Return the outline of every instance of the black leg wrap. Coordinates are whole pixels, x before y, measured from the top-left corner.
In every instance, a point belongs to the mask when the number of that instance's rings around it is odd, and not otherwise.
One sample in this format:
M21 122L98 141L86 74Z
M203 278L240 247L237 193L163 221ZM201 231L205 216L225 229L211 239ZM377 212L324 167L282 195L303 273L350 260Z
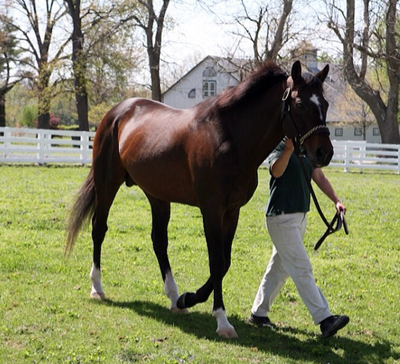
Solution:
M193 307L196 303L194 299L195 295L194 293L193 293L188 292L184 293L179 297L177 302L177 306L179 309L183 309Z

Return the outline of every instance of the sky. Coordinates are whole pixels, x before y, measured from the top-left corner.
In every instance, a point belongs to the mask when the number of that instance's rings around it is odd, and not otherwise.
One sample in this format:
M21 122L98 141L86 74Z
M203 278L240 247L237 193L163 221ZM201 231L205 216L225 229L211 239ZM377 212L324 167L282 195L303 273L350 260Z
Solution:
M181 6L175 5L172 1L167 13L178 23L173 30L165 33L164 51L166 55L171 56L179 62L185 61L188 57L196 55L203 59L206 55L226 56L228 52L233 52L236 48L239 40L229 31L229 27L218 24L216 19L199 6L194 5L183 10ZM319 36L328 32L326 25L314 25L315 35L312 39L306 38L322 51L335 52L338 48L338 44L334 42L327 42L319 39ZM307 23L308 26L317 20L315 9L322 10L322 6L325 6L323 0L307 0L307 11L304 6L300 8L302 20ZM248 57L252 57L252 52L251 45L241 42L242 49ZM215 11L219 14L226 14L236 9L231 9L215 8ZM305 0L297 0L295 4L305 3ZM232 0L229 4L234 5L238 1ZM244 55L238 52L235 55Z

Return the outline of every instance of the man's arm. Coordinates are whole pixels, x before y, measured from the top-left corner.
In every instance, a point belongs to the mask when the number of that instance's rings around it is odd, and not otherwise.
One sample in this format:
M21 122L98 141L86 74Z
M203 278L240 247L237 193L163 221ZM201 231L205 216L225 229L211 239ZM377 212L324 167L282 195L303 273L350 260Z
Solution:
M323 192L334 202L337 212L346 211L345 207L337 196L332 186L327 178L323 172L321 168L315 168L313 172L312 177L313 181L315 182L322 192Z

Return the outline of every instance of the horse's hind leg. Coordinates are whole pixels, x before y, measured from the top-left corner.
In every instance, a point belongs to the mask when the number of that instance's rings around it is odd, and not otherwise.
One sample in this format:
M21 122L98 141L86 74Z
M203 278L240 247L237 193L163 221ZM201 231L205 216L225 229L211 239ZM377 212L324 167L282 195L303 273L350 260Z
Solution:
M101 282L101 247L108 229L107 222L110 208L121 184L122 183L116 183L114 184L108 184L106 188L97 188L96 191L94 214L92 220L93 259L93 263L90 276L92 282L91 297L96 299L105 300L105 294Z
M177 306L177 302L179 295L176 283L173 277L167 251L168 247L168 234L167 230L170 217L170 203L156 199L150 196L147 196L151 206L152 216L152 229L151 236L153 243L153 248L157 258L164 283L165 292L171 303L170 309L175 312L182 312L186 314L187 310L180 310Z

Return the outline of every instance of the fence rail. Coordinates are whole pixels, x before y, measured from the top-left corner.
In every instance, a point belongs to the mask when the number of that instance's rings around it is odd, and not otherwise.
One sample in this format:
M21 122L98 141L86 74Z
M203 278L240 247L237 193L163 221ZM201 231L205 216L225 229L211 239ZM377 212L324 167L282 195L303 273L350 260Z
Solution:
M92 159L92 151L94 132L65 131L59 130L30 129L28 128L8 128L0 127L0 163L34 163L42 165L52 163L76 163L85 165L91 163Z
M343 167L345 172L349 171L349 169L368 169L391 170L400 173L400 145L367 143L360 141L333 141L332 143L334 147L334 155L329 166L332 167Z
M76 163L85 165L92 163L92 151L94 132L87 132L52 130L0 127L0 163L34 163L39 165L54 163ZM346 172L352 169L369 169L392 170L400 174L400 145L375 144L358 141L332 141L335 153L329 166L343 168Z

